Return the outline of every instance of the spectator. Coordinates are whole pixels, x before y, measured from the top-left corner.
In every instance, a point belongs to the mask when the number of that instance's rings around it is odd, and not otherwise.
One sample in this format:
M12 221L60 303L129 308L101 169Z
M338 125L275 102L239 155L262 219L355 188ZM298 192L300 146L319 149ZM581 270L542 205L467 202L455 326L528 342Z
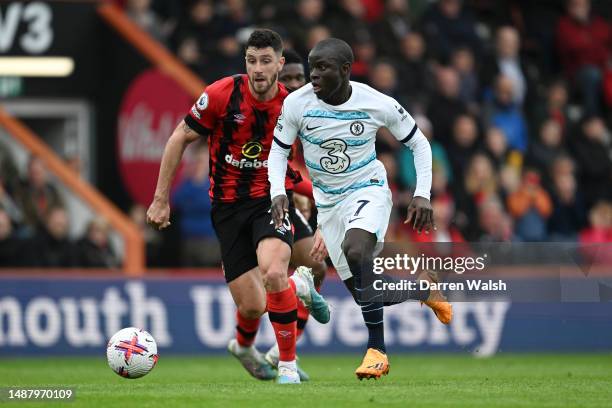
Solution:
M594 205L589 214L589 218L590 226L579 233L579 241L582 245L581 250L584 260L591 264L604 264L608 265L612 264L612 252L609 251L608 245L588 245L591 244L600 244L612 242L612 203L605 201L601 201Z
M180 212L180 228L183 241L181 258L183 266L219 266L221 257L220 248L213 228L210 214L211 204L208 193L210 185L209 180L209 155L207 146L199 146L194 155L194 160L187 172L186 178L181 182L175 191L172 198L173 207Z
M303 55L307 55L310 50L319 42L323 40L331 37L331 32L326 26L322 25L317 25L310 28L307 33L306 40L306 48L302 52Z
M355 57L355 61L352 66L351 76L353 80L367 83L371 67L375 60L377 51L374 43L368 33L357 37L353 45Z
M523 176L522 183L518 190L510 194L507 199L507 204L509 212L515 220L516 226L515 232L523 241L536 242L545 241L547 237L547 231L546 227L548 218L552 215L552 202L548 193L541 187L540 176L537 171L529 169L524 172Z
M502 130L508 139L508 146L512 149L516 149L522 153L526 152L528 145L528 130L526 121L521 111L514 101L513 91L514 87L511 78L501 75L497 77L495 84L494 100L487 104L484 118L486 127L494 126Z
M508 148L507 139L502 130L495 127L491 127L487 129L485 136L485 150L489 155L493 162L495 167L498 171L506 164L509 152Z
M361 1L347 0L336 0L337 7L330 13L328 24L334 36L341 38L352 46L359 42L363 42L366 38L369 42L371 37L368 27L364 19L365 17L366 9Z
M169 27L165 26L157 14L151 9L151 0L127 0L125 11L129 18L158 41L164 43L169 33Z
M398 86L397 70L393 63L389 60L379 60L373 64L369 74L369 82L372 87L381 92L396 99L400 104L404 105L405 100L400 93Z
M18 240L13 231L11 220L7 212L0 208L0 268L15 266L18 266L21 262L21 252L22 242Z
M462 0L441 0L431 5L423 18L422 25L430 48L434 57L439 61L443 63L447 63L453 49L461 46L465 46L471 49L477 57L480 55L481 47L480 40L476 33L476 23L471 14L463 8Z
M497 197L492 196L478 206L478 218L479 228L482 231L478 241L485 242L517 242L521 240L513 233L513 220L505 211L503 206Z
M38 229L37 234L27 242L27 252L36 255L26 260L27 266L44 267L64 268L77 266L78 262L76 250L74 245L68 237L69 225L69 219L65 209L58 206L52 206L46 210L44 227Z
M224 0L218 3L219 8L218 27L221 38L226 37L235 38L241 29L248 27L252 24L252 18L250 8L247 8L244 0Z
M46 168L40 158L35 156L31 156L28 163L26 180L22 182L17 200L24 214L24 219L30 230L31 234L35 228L44 228L45 222L44 216L51 208L63 206L63 201L57 189L49 180L49 176Z
M436 73L437 85L437 91L430 102L427 117L432 121L436 137L443 145L447 146L451 140L452 128L458 116L462 115L467 113L467 106L460 100L460 88L459 77L456 71L451 68L442 67L437 69Z
M471 159L464 173L463 183L456 183L454 189L456 200L456 222L462 233L469 241L477 239L479 235L478 227L473 222L478 214L478 206L493 197L497 197L498 187L497 175L494 169L491 161L487 155L483 153L476 153Z
M16 201L11 197L5 187L4 181L0 176L0 210L4 211L9 217L12 223L18 226L22 224L23 220L23 213Z
M187 10L187 15L182 18L180 23L176 30L177 36L182 37L189 37L193 36L197 41L201 51L205 53L213 50L212 44L218 39L217 26L215 18L214 5L212 0L195 0Z
M577 241L577 232L583 229L586 223L586 211L582 197L578 190L575 175L572 173L553 173L553 187L552 191L553 209L552 215L548 221L548 232L550 241L557 242L573 242Z
M87 227L86 234L76 243L78 258L77 264L81 267L111 268L114 269L119 267L120 263L111 246L110 241L110 227L105 219L98 218L90 221Z
M466 47L459 47L452 52L451 59L451 66L455 69L458 74L460 83L459 88L459 99L469 106L470 106L470 111L474 112L477 111L477 101L479 97L479 81L475 69L474 57L472 51Z
M452 167L453 174L464 174L470 160L479 147L479 141L478 128L475 119L468 115L460 115L455 120L453 124L452 139L448 147L448 153Z
M586 114L600 114L602 107L602 83L603 73L611 57L612 31L612 26L601 17L591 13L591 5L590 0L568 0L566 4L567 14L559 18L556 30L557 42L557 48L566 77L571 80L576 88L580 91Z
M11 150L6 144L0 141L0 179L5 189L9 194L14 196L19 188L19 172Z
M538 168L542 174L546 174L556 158L563 154L565 150L562 129L558 122L553 119L550 119L542 124L539 133L539 140L533 142L530 146L529 152L527 159L530 165ZM547 177L545 177L546 185L551 180Z
M577 135L571 139L571 150L576 160L578 167L578 181L584 192L587 207L590 208L596 201L612 199L612 171L611 148L612 139L610 132L601 118L596 116L591 116L584 119Z
M495 79L501 74L508 78L512 84L513 101L517 106L522 107L524 101L528 91L528 83L526 73L528 70L520 56L520 39L518 31L514 27L508 26L502 26L497 30L495 48L495 53L486 59L482 66L482 75L484 84L489 87L494 86Z
M548 120L553 120L557 122L561 128L562 132L565 132L567 127L569 114L568 111L568 94L566 82L562 80L554 80L546 90L546 98L535 106L533 110L534 114L532 120L532 128L535 133L539 132L541 125Z
M385 9L383 17L378 23L374 24L372 29L373 35L376 40L376 46L382 56L393 58L398 56L398 49L397 45L412 31L413 22L409 10L408 0L387 0L385 3Z
M177 55L182 62L192 70L205 78L210 77L207 74L203 56L200 51L196 38L192 36L186 36L180 40L177 50Z
M413 110L418 108L422 111L423 107L418 107L419 104L424 105L428 102L428 97L433 93L435 88L432 84L434 83L434 77L432 72L425 60L425 54L426 50L424 38L419 32L412 32L404 36L400 44L401 59L400 62L400 85L402 94L406 95L409 102L407 108Z
M181 18L174 37L174 44L178 57L193 70L209 82L217 79L214 64L214 58L216 51L216 45L220 35L218 27L219 23L215 18L213 0L195 0L188 9L187 15Z
M312 29L316 27L322 27L322 20L325 9L325 5L323 0L300 0L296 3L294 14L290 16L291 23L288 27L291 39L294 44L297 51L302 55L306 55L313 47L316 42L313 42L311 47L309 37ZM328 34L328 37L332 35Z
M612 206L611 202L601 201L594 205L589 214L589 220L590 226L580 232L580 243L584 244L593 243L597 243L612 242Z

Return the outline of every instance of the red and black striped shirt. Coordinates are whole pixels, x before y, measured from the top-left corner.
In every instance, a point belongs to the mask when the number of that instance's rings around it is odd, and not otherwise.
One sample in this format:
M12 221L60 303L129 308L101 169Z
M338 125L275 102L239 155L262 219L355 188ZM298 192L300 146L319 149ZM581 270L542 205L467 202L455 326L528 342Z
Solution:
M289 92L279 83L279 92L272 100L264 102L257 101L252 95L248 87L248 76L243 74L226 77L209 85L191 109L185 120L186 124L196 132L209 138L210 162L210 197L213 202L232 202L245 199L259 198L269 195L269 185L267 171L268 156L271 148L273 132L285 98ZM289 170L287 184L289 189L300 175Z

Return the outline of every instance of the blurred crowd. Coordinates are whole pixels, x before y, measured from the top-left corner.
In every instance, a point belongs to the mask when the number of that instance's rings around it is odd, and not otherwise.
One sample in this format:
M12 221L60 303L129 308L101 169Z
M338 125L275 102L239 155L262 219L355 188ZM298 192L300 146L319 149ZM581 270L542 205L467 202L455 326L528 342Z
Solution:
M591 243L612 242L612 24L608 0L287 0L117 0L129 17L175 53L188 66L209 83L227 75L244 72L243 44L254 27L271 27L283 36L286 48L295 49L306 61L309 50L320 40L333 36L347 40L355 52L352 79L363 82L397 99L411 113L432 145L434 174L432 196L437 232L419 236L401 222L416 181L411 152L397 143L390 134L382 132L377 143L377 153L387 169L396 204L388 239L448 242L532 242L555 241ZM207 189L206 165L192 171L173 201L187 218L181 221L180 234L191 244L182 246L183 265L214 265L217 259L201 259L201 253L218 251L208 216L210 202L188 200ZM7 195L0 189L0 242L10 236L11 223L20 211L31 229L27 206L5 202ZM36 211L51 212L59 207L50 189L27 194ZM46 238L54 232L50 216L39 217ZM142 208L135 207L132 215L145 229ZM160 238L147 231L149 248L152 252Z
M612 242L612 28L607 1L573 0L524 1L516 0L313 0L284 1L198 0L180 2L157 0L129 0L123 3L129 15L176 53L179 58L208 82L244 71L243 44L254 27L270 27L282 35L286 47L296 50L306 61L309 50L320 40L334 35L347 41L353 48L356 58L351 79L364 82L398 100L409 110L431 142L434 162L433 203L438 230L433 236L417 237L401 221L416 181L411 152L383 133L377 143L377 152L387 169L397 205L389 239L452 241L535 241Z
M26 174L21 175L7 147L0 144L0 267L12 266L36 268L40 267L51 268L82 267L115 268L120 267L120 261L113 250L110 241L110 227L106 220L99 218L94 218L89 221L81 237L72 240L69 233L71 219L64 198L52 180L49 172L40 158L32 157L28 160Z

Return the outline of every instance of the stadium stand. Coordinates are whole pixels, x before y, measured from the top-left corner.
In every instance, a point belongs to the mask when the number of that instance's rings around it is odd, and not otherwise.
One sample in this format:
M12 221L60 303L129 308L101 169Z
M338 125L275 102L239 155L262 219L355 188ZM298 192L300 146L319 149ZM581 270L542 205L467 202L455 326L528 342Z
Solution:
M434 150L433 205L442 209L439 223L454 233L437 233L433 240L504 241L581 241L608 240L612 230L612 218L606 215L612 199L612 161L611 56L612 26L606 1L530 2L471 0L387 0L338 1L311 0L289 1L192 0L179 2L159 0L120 0L99 6L99 14L150 61L178 82L192 99L209 83L227 74L243 71L242 43L254 27L266 26L279 31L287 44L305 58L313 42L331 35L348 40L356 53L354 76L398 100L421 122ZM381 140L377 143L393 185L396 203L390 237L404 237L401 221L415 184L410 153L398 145ZM13 232L0 241L4 249L23 237L21 227L32 226L32 206L24 205L17 190L23 186L11 165L11 158L0 148L2 171L0 198L4 218L9 217ZM159 239L148 232L148 266L169 265L150 251L159 247ZM46 207L58 200L50 186L43 195ZM174 254L174 266L178 265L182 249L176 245L163 249ZM114 228L121 228L117 218L107 217ZM589 34L583 42L573 41L581 33ZM102 190L114 201L114 192ZM126 210L139 203L120 205ZM143 30L131 30L134 23Z

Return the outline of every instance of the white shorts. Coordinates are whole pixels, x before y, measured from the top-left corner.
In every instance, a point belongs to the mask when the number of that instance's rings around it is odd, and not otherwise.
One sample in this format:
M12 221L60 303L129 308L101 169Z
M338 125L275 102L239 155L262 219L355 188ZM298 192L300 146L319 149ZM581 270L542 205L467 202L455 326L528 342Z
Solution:
M354 228L361 229L376 234L378 243L383 243L387 229L392 206L392 196L390 191L387 187L371 186L357 190L348 196L344 200L332 207L318 209L317 221L330 257L341 279L346 280L352 276L342 249L342 245L347 231ZM377 245L377 253L382 249L382 245Z

